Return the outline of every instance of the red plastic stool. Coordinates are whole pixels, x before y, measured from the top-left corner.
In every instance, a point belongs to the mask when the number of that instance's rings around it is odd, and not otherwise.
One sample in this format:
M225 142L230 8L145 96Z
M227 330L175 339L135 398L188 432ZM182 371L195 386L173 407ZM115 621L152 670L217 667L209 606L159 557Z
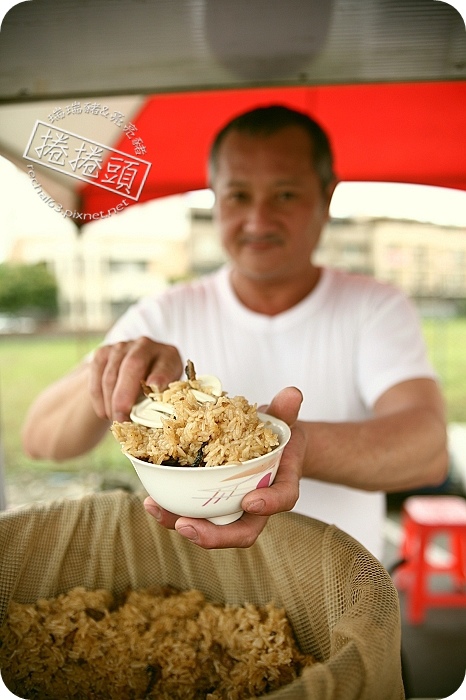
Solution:
M400 551L402 562L396 573L397 585L401 588L406 588L407 598L407 618L410 623L417 624L423 621L426 609L430 607L445 607L466 606L466 501L458 496L413 496L406 499L403 505L402 514L403 538ZM435 536L441 533L446 534L450 548L450 555L447 563L435 563L428 559L428 548ZM434 593L429 590L429 575L433 573L447 573L451 575L456 586L456 590L449 592L438 592Z

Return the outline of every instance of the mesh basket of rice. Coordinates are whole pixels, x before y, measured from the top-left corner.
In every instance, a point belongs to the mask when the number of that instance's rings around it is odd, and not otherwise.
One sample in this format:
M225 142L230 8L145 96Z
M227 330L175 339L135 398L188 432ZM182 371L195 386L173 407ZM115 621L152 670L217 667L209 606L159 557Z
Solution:
M143 494L116 491L92 494L79 499L30 506L0 513L0 665L3 681L16 696L38 700L113 700L242 700L253 698L312 700L400 700L404 698L400 659L400 620L397 593L385 569L363 546L335 527L291 512L272 516L255 544L247 549L204 550L170 530L163 529L142 507Z

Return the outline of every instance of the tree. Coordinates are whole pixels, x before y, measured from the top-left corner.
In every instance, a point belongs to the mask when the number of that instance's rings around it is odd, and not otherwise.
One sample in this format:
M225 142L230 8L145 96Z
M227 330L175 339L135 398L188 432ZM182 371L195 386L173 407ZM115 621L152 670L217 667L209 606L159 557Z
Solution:
M12 264L0 264L0 312L15 314L31 315L42 318L54 318L58 312L58 290L55 278L43 262L34 265Z

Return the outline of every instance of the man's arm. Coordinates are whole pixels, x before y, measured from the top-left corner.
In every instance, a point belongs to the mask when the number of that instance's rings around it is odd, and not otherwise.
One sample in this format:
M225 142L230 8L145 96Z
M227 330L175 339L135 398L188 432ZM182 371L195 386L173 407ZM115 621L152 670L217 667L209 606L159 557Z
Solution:
M288 388L279 393L272 402L267 411L293 425L292 437L284 453L275 481L269 488L253 491L244 497L242 504L245 513L239 520L229 525L217 526L205 520L181 518L158 507L151 498L146 499L145 507L162 525L174 529L203 548L247 547L253 544L265 526L268 516L278 512L291 510L297 501L299 490L299 481L302 476L369 490L394 491L420 486L439 484L445 479L448 467L448 459L443 399L435 382L430 379L415 379L400 383L386 391L378 400L374 409L374 418L359 422L332 423L295 421L300 405L297 389Z
M435 381L427 378L420 378L399 383L388 390L379 398L374 407L374 417L367 421L340 423L304 423L302 427L306 436L306 453L303 470L303 476L363 489L392 492L441 483L446 478L448 463L445 417L443 399Z
M65 460L85 453L97 445L108 429L110 423L108 419L99 418L93 408L89 392L89 382L91 367L89 363L83 363L67 375L48 387L38 396L29 409L24 422L22 432L23 449L31 458L40 459Z

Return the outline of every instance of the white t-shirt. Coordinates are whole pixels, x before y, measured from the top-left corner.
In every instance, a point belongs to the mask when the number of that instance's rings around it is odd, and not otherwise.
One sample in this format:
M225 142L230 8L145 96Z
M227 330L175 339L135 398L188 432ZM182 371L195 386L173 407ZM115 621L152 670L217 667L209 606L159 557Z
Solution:
M292 308L275 316L267 316L251 311L239 302L230 284L230 269L228 265L212 274L190 283L173 286L161 295L143 298L120 318L106 336L105 344L144 336L177 346L183 361L191 358L198 374L216 374L229 395L244 395L251 403L268 404L275 394L286 386L296 386L302 391L304 398L299 418L310 421L353 421L368 418L375 400L390 387L402 381L418 377L436 377L427 359L418 317L413 305L400 291L366 276L356 276L325 268L317 286L307 297ZM385 513L385 500L382 493L369 492L303 478L296 511L339 526L361 542L380 559L382 555L382 530Z

